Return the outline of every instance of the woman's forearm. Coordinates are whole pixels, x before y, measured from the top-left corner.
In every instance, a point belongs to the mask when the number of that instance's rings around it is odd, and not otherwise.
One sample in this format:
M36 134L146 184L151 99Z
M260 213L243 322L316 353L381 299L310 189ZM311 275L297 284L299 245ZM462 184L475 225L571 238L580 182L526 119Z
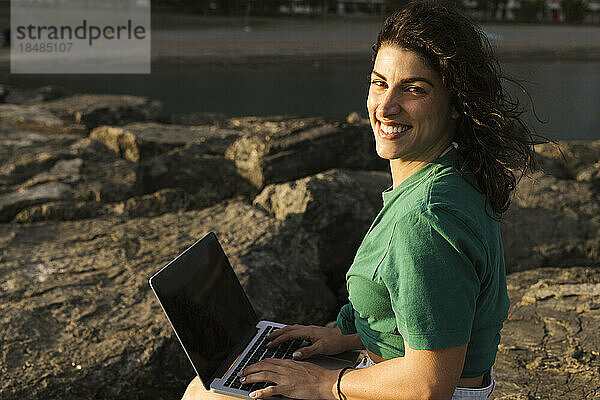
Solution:
M365 349L365 347L362 342L358 334L344 335L342 333L338 326L337 328L336 328L341 336L341 338L340 339L344 341L344 347L346 351L356 350L360 350Z
M340 387L343 394L347 400L399 400L442 399L447 397L437 389L435 382L422 375L422 368L414 368L403 358L396 358L362 369L350 370L344 373ZM328 398L338 399L337 392L337 380L333 383L330 378L327 387L332 389Z
M372 399L383 400L403 400L408 399L415 400L426 399L447 400L451 399L462 372L467 348L467 344L449 348L430 350L412 350L405 340L405 356L391 359L381 362L367 368L347 371L343 376L340 387L347 400L368 400ZM326 395L332 394L331 398L337 399L337 379L325 378L326 382Z

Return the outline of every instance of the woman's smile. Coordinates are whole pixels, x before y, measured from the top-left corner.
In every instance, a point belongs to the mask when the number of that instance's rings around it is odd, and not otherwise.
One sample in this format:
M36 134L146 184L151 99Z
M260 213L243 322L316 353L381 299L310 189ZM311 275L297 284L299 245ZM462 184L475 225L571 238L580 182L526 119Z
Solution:
M412 126L408 125L399 124L393 125L389 125L385 124L378 120L376 121L377 133L382 139L387 139L389 140L397 138L408 134Z

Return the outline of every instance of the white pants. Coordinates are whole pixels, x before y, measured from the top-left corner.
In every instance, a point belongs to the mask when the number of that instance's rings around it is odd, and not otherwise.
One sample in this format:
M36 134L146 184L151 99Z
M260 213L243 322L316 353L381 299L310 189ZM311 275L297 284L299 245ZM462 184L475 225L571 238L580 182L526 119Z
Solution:
M495 381L493 377L492 370L490 370L490 374L489 379L490 384L488 386L481 388L476 388L456 387L456 388L451 400L486 400L490 398L495 388ZM375 364L370 358L368 353L359 364L355 368L359 369L369 367Z

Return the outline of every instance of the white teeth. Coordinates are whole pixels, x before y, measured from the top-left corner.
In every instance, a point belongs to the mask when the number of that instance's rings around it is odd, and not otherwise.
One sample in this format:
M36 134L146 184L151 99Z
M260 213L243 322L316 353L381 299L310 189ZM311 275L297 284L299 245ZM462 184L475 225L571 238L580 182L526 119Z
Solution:
M396 127L389 126L382 124L380 124L381 130L386 133L389 134L401 132L403 132L411 128L411 127L406 125L394 126Z

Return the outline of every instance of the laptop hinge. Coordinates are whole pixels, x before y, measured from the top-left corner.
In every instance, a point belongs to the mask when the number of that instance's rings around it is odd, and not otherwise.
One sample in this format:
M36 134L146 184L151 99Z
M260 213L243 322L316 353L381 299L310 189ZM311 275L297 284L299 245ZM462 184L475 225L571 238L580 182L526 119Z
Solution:
M229 369L237 360L238 357L247 346L257 333L259 329L253 326L244 337L232 350L228 356L211 378L209 384L216 378L222 379Z

